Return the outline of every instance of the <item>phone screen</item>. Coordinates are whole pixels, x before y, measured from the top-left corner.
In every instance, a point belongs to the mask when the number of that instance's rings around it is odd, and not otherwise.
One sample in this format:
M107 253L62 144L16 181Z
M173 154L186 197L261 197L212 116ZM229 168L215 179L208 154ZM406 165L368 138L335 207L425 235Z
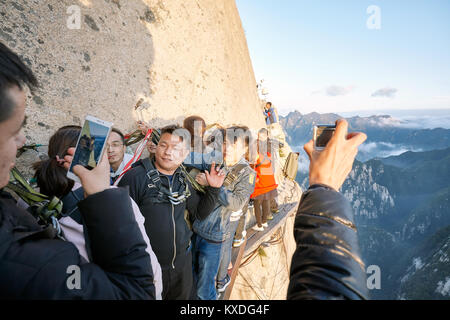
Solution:
M79 164L90 170L96 167L101 155L109 133L110 127L106 126L90 120L86 119L82 128L75 152L73 158L73 160L69 171L72 172L72 167Z
M328 127L322 126L318 126L316 136L316 147L323 148L325 148L328 142L334 134L335 128Z

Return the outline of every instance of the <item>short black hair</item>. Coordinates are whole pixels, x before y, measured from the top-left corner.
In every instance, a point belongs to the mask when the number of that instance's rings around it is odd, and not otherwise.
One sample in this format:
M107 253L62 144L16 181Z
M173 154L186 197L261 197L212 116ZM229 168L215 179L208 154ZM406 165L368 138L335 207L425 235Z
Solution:
M258 134L263 133L267 134L268 136L269 134L269 132L267 128L261 128L258 132Z
M267 105L272 106L272 103L271 102L267 102L266 105L269 104Z
M177 130L182 129L182 127L178 125L167 125L161 129L161 133L160 136L161 136L166 133L172 134Z
M10 50L7 46L0 42L0 123L8 119L11 115L15 107L8 93L8 89L15 85L16 85L22 90L26 84L32 92L38 86L38 82L31 70L22 61L17 54Z
M113 132L117 133L121 138L122 144L126 145L125 144L125 138L123 133L118 129L113 127L111 130Z
M163 134L167 133L173 135L171 134L175 134L179 137L180 137L183 142L189 142L190 140L190 134L188 130L176 124L172 125L169 125L162 128L161 129L160 137L162 137Z

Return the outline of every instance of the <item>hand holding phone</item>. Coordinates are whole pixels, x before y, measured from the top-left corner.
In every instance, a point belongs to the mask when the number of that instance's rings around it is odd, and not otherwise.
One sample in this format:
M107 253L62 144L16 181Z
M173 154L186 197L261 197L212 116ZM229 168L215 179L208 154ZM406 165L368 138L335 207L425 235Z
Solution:
M333 136L336 129L336 125L315 125L313 131L313 133L314 149L320 151L324 149L331 138Z
M348 128L348 124L346 120L342 119L336 122L336 128L334 133L325 144L325 147L322 146L324 141L322 139L319 143L319 148L322 147L322 151L316 149L317 140L313 139L303 146L310 160L309 173L309 184L324 184L338 191L347 177L351 170L353 163L358 151L358 146L364 142L367 138L366 134L358 132L351 133L347 133Z
M104 191L110 187L110 166L107 157L106 153L104 153L101 160L95 168L91 170L89 170L80 165L76 165L73 167L73 171L77 176L78 181L80 181L83 187L86 196L96 193ZM75 151L75 148L68 148L68 154L64 158L65 161L64 166L67 170L71 165Z
M80 165L89 170L91 170L96 167L100 159L102 159L105 149L107 140L112 127L112 123L87 115L79 136L71 164L67 173L67 177L77 182L81 182L77 175L73 171L74 166Z

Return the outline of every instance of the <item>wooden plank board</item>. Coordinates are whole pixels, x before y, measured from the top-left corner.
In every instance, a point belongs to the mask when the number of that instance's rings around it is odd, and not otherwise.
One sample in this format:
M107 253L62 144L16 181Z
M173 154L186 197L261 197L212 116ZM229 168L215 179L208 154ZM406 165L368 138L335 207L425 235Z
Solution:
M247 241L247 238L241 246L237 248L233 248L232 254L237 252L237 255L234 261L232 256L233 269L232 267L231 278L231 282L226 290L224 295L223 300L229 300L230 294L231 296L232 289L234 285L235 279L238 273L239 267L241 263L242 257L243 257Z
M231 281L224 294L220 296L220 300L228 300L232 291L242 258L246 256L255 250L285 223L286 218L291 214L295 214L295 213L300 202L291 202L279 206L279 212L273 215L273 219L268 221L268 227L263 231L259 232L252 229L247 229L246 241L238 248L232 248L232 255L231 259L233 266L231 274Z

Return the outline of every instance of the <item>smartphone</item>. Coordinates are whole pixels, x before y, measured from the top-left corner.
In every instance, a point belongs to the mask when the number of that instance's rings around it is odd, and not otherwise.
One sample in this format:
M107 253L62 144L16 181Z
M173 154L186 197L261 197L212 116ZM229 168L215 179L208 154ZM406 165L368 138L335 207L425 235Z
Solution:
M334 125L315 125L313 131L314 148L319 151L324 149L336 130L336 126Z
M76 147L72 162L66 176L75 181L80 182L79 178L74 174L72 170L75 165L81 165L89 170L91 170L96 167L103 155L108 137L112 127L113 123L102 120L92 116L88 115L85 119Z

